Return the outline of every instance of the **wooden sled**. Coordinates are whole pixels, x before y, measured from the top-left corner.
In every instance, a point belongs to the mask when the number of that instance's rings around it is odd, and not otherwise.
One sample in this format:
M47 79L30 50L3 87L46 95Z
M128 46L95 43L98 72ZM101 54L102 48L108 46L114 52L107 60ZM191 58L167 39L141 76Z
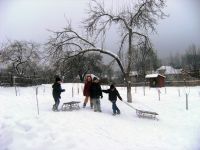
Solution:
M142 110L138 109L134 107L128 103L123 101L124 103L136 111L137 116L140 118L147 118L151 119L158 120L157 116L160 115L158 113L150 111Z
M158 114L159 113L148 111L147 111L136 109L136 113L139 118L141 117L146 118L154 119L158 120L157 116Z
M69 102L63 103L61 110L64 111L68 111L79 110L80 109L79 105L80 101L73 101Z

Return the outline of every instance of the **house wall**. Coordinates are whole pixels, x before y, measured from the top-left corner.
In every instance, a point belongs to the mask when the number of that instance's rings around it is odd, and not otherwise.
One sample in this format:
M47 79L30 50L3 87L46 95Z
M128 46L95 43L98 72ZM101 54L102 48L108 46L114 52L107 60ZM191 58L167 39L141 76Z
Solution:
M164 87L165 85L165 78L160 76L158 76L157 79L157 87Z
M150 78L149 81L149 86L152 87L164 87L165 85L165 78L160 76L156 77L158 78Z

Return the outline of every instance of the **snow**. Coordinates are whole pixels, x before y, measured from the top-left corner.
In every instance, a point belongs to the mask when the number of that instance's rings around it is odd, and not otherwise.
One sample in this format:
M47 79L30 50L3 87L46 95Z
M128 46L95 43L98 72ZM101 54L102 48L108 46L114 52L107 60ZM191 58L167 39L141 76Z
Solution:
M162 66L156 70L159 71L157 72L164 70L165 70L164 74L166 75L175 74L181 74L182 69L175 69L171 66Z
M149 74L144 77L146 78L158 78L156 77L161 76L165 78L165 76L158 74Z
M168 87L159 89L146 87L132 87L133 101L132 106L146 110L155 111L159 114L158 121L145 118L138 118L133 110L124 103L118 100L117 104L121 111L121 115L112 116L111 104L107 99L108 97L105 93L103 99L101 99L102 113L93 112L88 106L77 111L67 112L52 112L53 99L51 93L51 85L42 85L38 87L39 115L37 114L36 91L36 87L17 87L17 97L13 87L0 87L0 150L87 150L105 150L109 149L118 150L199 150L200 146L199 142L200 138L200 121L199 117L200 113L200 87L192 87L188 88L180 87ZM62 87L66 89L66 92L62 93L60 108L62 103L75 100L83 102L82 90L83 84L62 84ZM122 87L117 87L123 99L126 100L126 89ZM185 94L189 93L189 110L185 110ZM160 102L158 99L158 91L161 91ZM72 97L72 88L74 92L74 97ZM103 90L108 87L102 86ZM180 89L180 97L178 92Z

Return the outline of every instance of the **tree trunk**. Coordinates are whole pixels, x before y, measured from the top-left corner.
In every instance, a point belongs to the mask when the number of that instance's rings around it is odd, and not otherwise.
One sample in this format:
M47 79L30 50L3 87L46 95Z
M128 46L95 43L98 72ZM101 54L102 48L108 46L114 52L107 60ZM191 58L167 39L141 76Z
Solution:
M132 103L132 99L131 86L130 82L128 82L127 85L127 102Z
M128 65L126 74L126 78L127 90L127 102L132 103L132 100L131 87L130 72L131 71L132 57L131 59L132 53L132 30L129 30L129 39L128 54Z

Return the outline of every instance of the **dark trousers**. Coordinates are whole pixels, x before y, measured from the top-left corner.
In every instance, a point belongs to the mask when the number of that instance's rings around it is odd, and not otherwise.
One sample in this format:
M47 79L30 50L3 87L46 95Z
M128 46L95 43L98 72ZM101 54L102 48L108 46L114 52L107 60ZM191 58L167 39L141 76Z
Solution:
M115 114L117 113L115 112L120 113L120 111L116 104L116 100L115 102L112 102L112 106L113 112Z
M54 97L55 104L53 105L53 109L56 110L58 110L58 107L60 102L60 98L56 97Z

